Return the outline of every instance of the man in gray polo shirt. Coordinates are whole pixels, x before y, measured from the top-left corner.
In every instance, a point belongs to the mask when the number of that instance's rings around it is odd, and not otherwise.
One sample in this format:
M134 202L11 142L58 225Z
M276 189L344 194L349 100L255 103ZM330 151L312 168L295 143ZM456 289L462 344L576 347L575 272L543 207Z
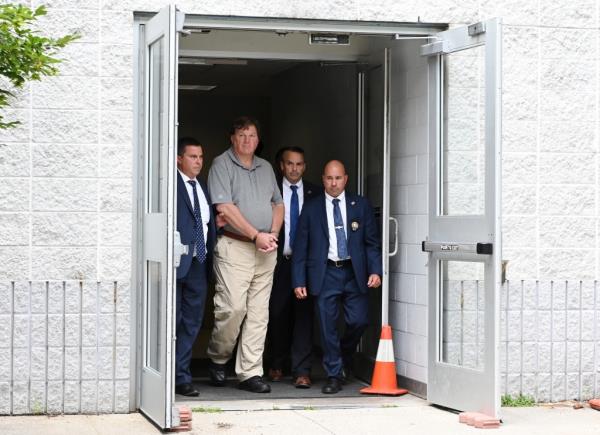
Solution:
M242 117L234 121L231 136L232 147L214 159L209 173L208 182L209 191L220 216L226 223L214 249L214 269L216 280L214 303L215 307L215 322L209 343L207 353L211 361L209 373L213 385L221 386L225 385L225 365L230 358L237 341L236 373L240 381L239 388L250 391L264 393L270 392L270 386L263 381L262 360L269 313L269 300L277 252L277 239L283 220L284 206L272 167L267 161L254 155L259 140L258 123L254 118Z

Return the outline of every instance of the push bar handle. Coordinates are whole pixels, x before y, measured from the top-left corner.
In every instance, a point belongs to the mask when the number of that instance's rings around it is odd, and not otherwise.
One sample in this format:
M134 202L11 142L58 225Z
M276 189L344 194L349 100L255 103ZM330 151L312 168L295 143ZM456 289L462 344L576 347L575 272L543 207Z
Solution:
M442 242L422 241L422 252L462 253L466 253L484 255L493 255L493 243L473 243L469 244L450 242Z

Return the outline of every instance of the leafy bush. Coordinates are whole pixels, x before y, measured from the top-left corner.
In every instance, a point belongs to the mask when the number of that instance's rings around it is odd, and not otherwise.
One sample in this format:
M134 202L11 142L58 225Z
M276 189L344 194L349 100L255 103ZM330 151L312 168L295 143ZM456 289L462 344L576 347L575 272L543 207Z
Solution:
M0 6L0 75L4 76L15 88L21 88L26 81L39 80L44 76L53 76L59 73L57 65L61 60L55 57L59 50L80 37L76 34L70 34L57 38L44 37L30 27L39 17L47 13L46 8L42 6L32 9L22 5L5 4ZM13 94L7 89L0 88L0 109L5 108L9 103L9 99ZM3 117L0 113L0 129L6 129L18 125L19 121L5 122Z
M528 407L535 406L535 401L533 397L525 395L519 394L519 395L514 397L514 398L510 395L503 395L501 399L502 406L507 407Z

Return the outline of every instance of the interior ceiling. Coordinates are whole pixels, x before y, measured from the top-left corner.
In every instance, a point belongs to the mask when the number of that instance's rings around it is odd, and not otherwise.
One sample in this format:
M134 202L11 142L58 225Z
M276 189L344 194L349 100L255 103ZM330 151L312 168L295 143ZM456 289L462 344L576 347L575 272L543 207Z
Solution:
M270 81L272 77L299 64L295 61L255 60L250 59L245 65L218 64L212 65L199 65L179 64L179 85L198 85L217 86L212 90L208 91L190 90L184 90L180 92L188 92L201 93L205 95L222 95L253 96L268 95Z

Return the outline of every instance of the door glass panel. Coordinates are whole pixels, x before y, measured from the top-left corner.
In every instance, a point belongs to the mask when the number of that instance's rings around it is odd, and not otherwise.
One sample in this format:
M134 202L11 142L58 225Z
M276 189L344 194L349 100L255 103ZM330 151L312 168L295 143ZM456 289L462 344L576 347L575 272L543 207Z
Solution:
M485 166L485 46L479 46L474 48L444 55L442 59L443 94L444 98L443 104L442 157L442 190L440 209L442 215L483 215L485 208L484 188Z
M149 105L148 146L149 150L148 167L148 212L153 213L157 213L161 212L161 194L163 186L161 159L162 149L164 145L161 119L163 115L164 107L161 89L163 89L163 79L164 38L161 38L149 46L149 76L148 87Z
M160 326L162 321L161 310L161 263L154 261L147 261L147 278L146 313L145 317L146 321L147 341L146 352L146 365L159 372L161 371L160 362L160 356L162 345L162 336L160 333Z
M440 300L442 304L441 335L441 362L472 369L483 370L484 352L484 320L485 296L484 263L476 262L450 261L441 260L439 264L440 278Z

